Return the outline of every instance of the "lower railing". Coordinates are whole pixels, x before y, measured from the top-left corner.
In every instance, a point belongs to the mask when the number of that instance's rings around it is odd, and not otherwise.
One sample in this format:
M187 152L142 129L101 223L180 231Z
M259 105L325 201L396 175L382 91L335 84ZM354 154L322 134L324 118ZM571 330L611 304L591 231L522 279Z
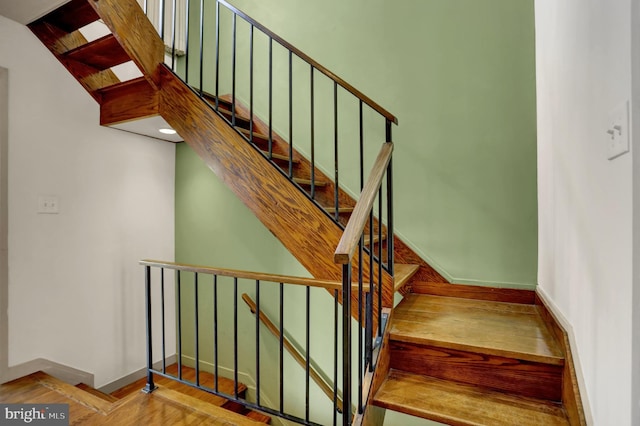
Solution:
M352 328L361 329L362 323L351 318L348 302L345 307L338 303L340 293L345 294L344 284L340 282L233 270L149 260L142 260L146 273L147 362L148 370L146 392L155 390L154 376L161 376L230 400L249 408L302 424L348 425L360 407L352 405L350 395L355 391L351 386L352 366L359 365L365 356L363 349L351 353L353 343L362 348L362 344L351 340L352 335L362 335L361 331L352 332ZM346 294L357 291L360 295L357 309L364 310L370 288L368 284L348 282ZM298 352L304 366L302 375L294 359L285 351L289 341L302 343ZM260 322L263 313L273 317L277 339L264 336L269 332ZM238 307L244 293L253 294L255 315ZM332 387L328 399L323 390L312 382L314 372ZM176 350L177 374L170 374L166 361ZM234 384L232 392L219 386L219 377L231 379ZM240 390L241 375L254 392L243 397ZM195 369L195 380L186 380L183 376L184 366Z

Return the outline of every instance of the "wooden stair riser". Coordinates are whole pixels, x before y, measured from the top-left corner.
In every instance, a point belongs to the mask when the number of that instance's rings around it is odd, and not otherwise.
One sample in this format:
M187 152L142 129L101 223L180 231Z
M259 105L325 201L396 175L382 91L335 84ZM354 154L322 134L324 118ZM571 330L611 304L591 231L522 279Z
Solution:
M553 401L562 401L562 384L563 366L545 364L473 352L463 351L433 346L394 341L390 344L391 352L391 368L417 374L474 385L480 386L517 395Z

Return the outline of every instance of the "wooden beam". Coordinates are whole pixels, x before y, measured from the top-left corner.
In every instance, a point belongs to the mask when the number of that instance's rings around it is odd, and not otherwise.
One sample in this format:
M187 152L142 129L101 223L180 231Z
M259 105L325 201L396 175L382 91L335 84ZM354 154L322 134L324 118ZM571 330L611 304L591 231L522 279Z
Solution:
M106 126L159 115L159 94L157 90L149 84L147 80L142 77L137 79L132 80L103 89L99 92L101 100L100 119L100 124Z
M157 73L158 67L164 60L164 44L153 26L146 16L138 3L134 0L88 0L89 3L118 40L120 44L152 84L157 85L159 78Z

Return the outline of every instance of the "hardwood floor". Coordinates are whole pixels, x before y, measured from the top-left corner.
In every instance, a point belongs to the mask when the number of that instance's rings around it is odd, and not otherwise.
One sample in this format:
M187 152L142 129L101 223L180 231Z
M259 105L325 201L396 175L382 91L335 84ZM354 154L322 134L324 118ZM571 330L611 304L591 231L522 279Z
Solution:
M196 424L219 425L239 425L243 426L264 425L260 422L217 406L186 394L161 386L151 394L146 394L139 391L133 392L115 402L107 400L103 396L94 394L70 385L43 373L39 372L0 386L0 403L54 403L69 404L70 425L120 425L124 426L145 425L192 425Z

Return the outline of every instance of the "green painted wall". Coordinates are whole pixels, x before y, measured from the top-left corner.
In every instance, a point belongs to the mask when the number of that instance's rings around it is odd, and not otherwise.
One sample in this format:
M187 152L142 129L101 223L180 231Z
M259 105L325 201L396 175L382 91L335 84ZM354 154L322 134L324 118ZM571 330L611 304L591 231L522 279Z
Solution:
M304 2L284 0L265 2L235 0L233 4L244 10L398 116L400 125L394 128L395 156L395 197L396 229L406 242L453 282L532 288L536 284L537 256L536 156L533 1L485 0L382 1L374 0ZM294 71L303 72L294 81L294 115L303 121L294 128L295 147L308 153L308 75L300 62L294 59ZM286 56L276 47L274 51L274 127L285 136L288 132ZM320 76L316 77L316 141L332 141L331 87ZM265 118L266 110L266 39L255 33L255 110ZM237 96L247 101L249 90L241 86L248 81L247 27L238 21ZM341 180L353 194L358 192L355 169L347 162L356 152L341 152ZM212 74L214 42L205 46L205 89L214 91ZM380 133L367 132L367 164L371 163L382 141ZM221 61L220 93L230 93L231 64ZM340 123L340 137L346 147L357 137L345 118ZM316 154L321 168L332 169L333 150L327 147ZM223 19L221 51L229 53L231 48L229 24ZM340 93L340 110L355 116L355 105ZM376 118L367 118L367 128L382 129L383 122ZM190 82L198 84L198 67L190 66ZM191 45L197 45L197 31L193 31ZM197 22L197 9L192 8L192 19Z
M394 113L401 123L394 128L395 156L394 162L396 229L406 242L453 282L533 288L536 282L537 256L536 156L533 0L403 0L392 2L379 0L321 1L272 0L268 2L233 0L233 4L244 10ZM208 170L186 145L178 146L176 161L176 261L299 275L307 273L234 195ZM283 135L287 133L286 94L281 53L275 53L277 74L274 79L276 106L275 128ZM318 140L332 137L330 98L322 93L316 101ZM367 151L367 163L371 162L382 141L375 136L382 124L367 115ZM295 81L294 110L297 117L309 114L304 102L309 82L302 78ZM205 90L214 91L212 72L215 43L205 45ZM288 294L287 317L302 318L303 294ZM253 318L241 304L240 333L251 340L254 327ZM256 77L257 112L264 117L265 108L266 79ZM314 313L320 321L332 308L331 297L319 291L320 305ZM230 64L223 65L220 74L220 93L230 93ZM301 125L293 131L297 149L308 153L308 143ZM340 171L352 193L358 190L352 170ZM239 40L238 70L247 62L246 41ZM229 26L223 26L221 51L230 52ZM331 150L317 154L325 170L331 169ZM340 140L354 138L353 128L341 123ZM291 335L299 342L305 341L298 322L291 325ZM266 311L276 306L273 292L263 295ZM255 369L243 356L241 370L253 378ZM263 51L253 59L257 70L264 69L266 58ZM198 69L191 65L189 72L191 84L198 84ZM318 347L327 346L326 337L319 333L313 340ZM348 99L340 97L340 108L354 113ZM266 346L265 362L274 360L274 346ZM241 290L256 294L252 283L241 283ZM186 330L185 347L192 348L193 338ZM248 100L247 90L238 87L238 98ZM293 381L300 369L288 363ZM327 354L319 354L318 363L325 368ZM256 35L256 47L266 47L265 40ZM249 81L246 72L238 73L238 82ZM226 368L231 366L228 352L223 355ZM197 46L197 32L192 33L191 46ZM353 158L354 152L341 153L341 158ZM211 356L211 348L203 348L205 355ZM327 86L319 77L317 87ZM238 29L246 33L247 28L239 24Z

